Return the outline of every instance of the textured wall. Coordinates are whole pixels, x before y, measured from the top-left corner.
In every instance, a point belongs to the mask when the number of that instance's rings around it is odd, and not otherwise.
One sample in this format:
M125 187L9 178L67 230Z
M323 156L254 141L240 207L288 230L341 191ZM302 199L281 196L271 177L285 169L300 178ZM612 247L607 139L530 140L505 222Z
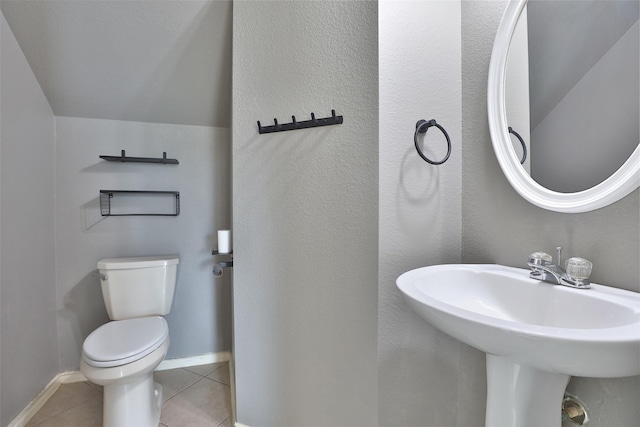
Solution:
M428 265L459 262L461 254L461 92L460 3L448 1L413 1L409 2L383 1L379 4L379 151L380 174L379 195L379 263L378 318L379 424L387 426L455 426L458 408L457 396L460 343L440 332L415 314L403 300L395 284L396 278L405 271ZM413 135L417 119L433 119L446 128L452 142L452 154L445 164L436 166L423 162L414 148ZM426 133L425 152L436 161L446 154L446 140L437 128L432 128Z
M377 425L377 363L378 163L377 4L373 2L242 1L234 3L233 122L233 222L235 244L234 303L234 333L238 422L252 426L281 425L318 426ZM261 135L257 133L256 120L288 122L293 114L299 120L307 120L312 111L320 117L330 114L332 108L345 117L342 125Z
M56 117L56 264L58 331L61 371L78 369L83 339L107 319L98 279L94 275L97 261L101 258L179 253L181 258L178 270L177 288L172 311L167 318L172 339L167 359L227 350L231 348L231 282L228 275L215 280L211 273L213 262L211 252L216 246L216 229L230 227L230 143L229 129L62 117ZM180 215L176 217L100 217L99 189L126 190L180 190ZM180 165L107 162L100 159L98 155L119 155L121 149L126 149L127 155L139 157L161 157L164 150L170 158L178 158Z
M54 115L3 16L0 20L0 50L1 132L0 195L1 199L0 224L0 248L2 255L0 266L1 359L0 372L0 425L5 426L31 401L58 372L57 358L54 263Z
M582 256L594 261L593 281L640 292L640 266L640 206L638 189L614 205L595 211L579 214L563 214L546 211L529 204L511 188L500 169L493 152L488 128L486 102L487 71L494 37L506 3L495 1L462 1L462 73L463 131L462 187L463 237L462 262L489 262L524 268L528 254L539 249L553 254L555 246L564 246L566 256ZM584 399L592 412L592 426L634 426L640 418L640 376L622 379L605 379L601 380L573 378L568 389ZM478 387L460 388L461 401L485 395L481 385L484 374L484 357L470 349L463 354L461 364L465 364L464 374Z

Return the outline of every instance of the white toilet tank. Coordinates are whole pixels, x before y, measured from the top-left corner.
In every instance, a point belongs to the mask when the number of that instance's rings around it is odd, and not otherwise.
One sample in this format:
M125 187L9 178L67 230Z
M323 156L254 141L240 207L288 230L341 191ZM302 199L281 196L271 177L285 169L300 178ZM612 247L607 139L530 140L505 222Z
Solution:
M163 256L114 258L100 260L97 265L100 275L101 287L104 300L109 318L113 320L121 320L133 318L158 315L163 316L170 312L175 290L177 266L179 259L178 255Z

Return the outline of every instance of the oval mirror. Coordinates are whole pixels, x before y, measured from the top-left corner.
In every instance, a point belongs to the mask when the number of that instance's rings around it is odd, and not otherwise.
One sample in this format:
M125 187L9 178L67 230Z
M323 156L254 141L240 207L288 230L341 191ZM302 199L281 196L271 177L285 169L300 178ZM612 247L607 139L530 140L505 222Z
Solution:
M488 87L488 117L493 146L500 166L514 189L528 201L542 208L560 212L585 212L603 207L627 195L640 185L640 135L639 4L638 0L585 0L577 2L558 0L512 0L507 6L497 33L490 64Z

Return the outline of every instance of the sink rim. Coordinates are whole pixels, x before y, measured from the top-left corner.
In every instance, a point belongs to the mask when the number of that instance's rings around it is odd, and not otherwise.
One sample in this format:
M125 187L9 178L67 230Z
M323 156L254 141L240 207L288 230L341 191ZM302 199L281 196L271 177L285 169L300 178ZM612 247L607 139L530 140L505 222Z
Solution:
M590 289L575 289L563 286L540 282L529 277L529 270L495 264L441 264L414 269L406 272L399 276L396 281L398 287L404 295L431 308L453 316L500 330L505 332L534 337L543 337L548 340L559 340L573 342L608 343L640 343L640 293L597 284L592 284ZM438 272L447 271L458 272L462 270L477 273L490 273L508 277L531 286L553 287L552 293L569 294L576 293L612 304L621 306L635 314L636 318L632 322L616 326L610 326L599 328L576 328L556 326L547 326L502 319L461 308L429 295L418 288L416 284L421 277Z

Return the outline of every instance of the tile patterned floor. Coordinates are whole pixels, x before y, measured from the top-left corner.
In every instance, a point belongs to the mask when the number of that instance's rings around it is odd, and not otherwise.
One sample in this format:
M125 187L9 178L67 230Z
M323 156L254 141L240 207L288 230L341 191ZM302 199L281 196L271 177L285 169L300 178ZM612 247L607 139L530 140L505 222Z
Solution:
M163 405L159 427L233 427L231 416L230 379L228 362L212 364L154 372L155 381L163 385ZM102 387L86 382L63 384L29 422L25 427L102 427Z

